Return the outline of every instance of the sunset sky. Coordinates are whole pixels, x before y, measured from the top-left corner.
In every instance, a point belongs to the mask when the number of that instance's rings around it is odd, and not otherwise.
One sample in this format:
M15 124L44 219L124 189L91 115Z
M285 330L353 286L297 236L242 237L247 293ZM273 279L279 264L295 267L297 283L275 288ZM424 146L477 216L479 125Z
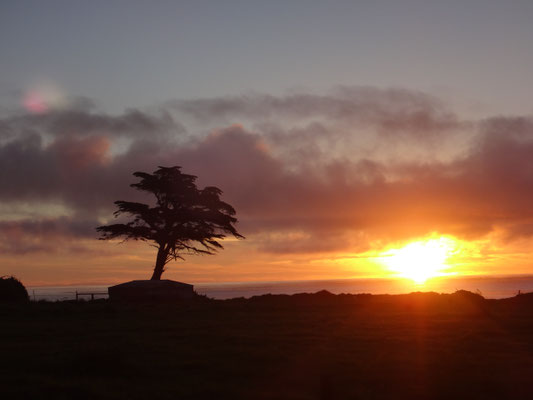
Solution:
M442 274L533 274L533 22L533 1L189 1L48 1L1 1L0 10L0 275L15 275L28 285L105 284L150 277L156 250L143 243L122 244L98 241L95 227L113 221L114 200L147 200L130 187L135 171L153 172L159 166L183 166L183 172L198 176L199 186L217 186L223 190L223 199L235 207L239 221L237 228L247 239L224 241L225 250L215 256L193 257L170 264L164 278L190 282L326 279L396 276L398 259L416 262L428 251L442 255Z

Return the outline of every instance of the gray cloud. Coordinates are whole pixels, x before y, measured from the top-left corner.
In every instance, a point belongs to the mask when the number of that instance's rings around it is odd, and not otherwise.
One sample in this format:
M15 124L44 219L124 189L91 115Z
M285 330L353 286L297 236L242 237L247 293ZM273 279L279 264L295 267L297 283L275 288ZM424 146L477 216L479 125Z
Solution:
M449 110L440 100L424 93L400 89L379 89L371 87L340 87L329 94L323 95L305 93L293 94L285 96L276 96L261 94L253 94L206 99L168 101L167 106L183 115L191 117L199 123L213 122L226 124L239 123L244 119L256 122L270 120L281 122L288 121L290 125L297 121L324 121L335 125L372 126L385 135L402 134L419 138L438 132L448 131L459 128L461 124L456 115Z
M334 93L323 96L304 94L280 97L262 95L174 102L168 104L177 114L131 112L116 117L84 111L65 111L39 115L20 115L0 120L0 201L11 204L48 202L62 204L71 212L70 217L58 216L57 221L28 220L21 222L1 222L4 252L52 251L41 239L53 232L54 237L96 237L92 229L74 230L74 220L91 221L110 217L115 199L140 200L142 195L129 188L133 171L153 171L159 166L181 165L187 173L199 175L199 185L215 185L224 190L224 198L237 209L241 230L260 250L270 252L300 252L366 249L371 242L406 239L435 232L471 238L480 237L498 228L510 238L531 236L533 183L533 123L531 118L496 118L464 123L436 99L418 92L364 88L341 88ZM368 125L374 127L372 139L390 151L390 137L398 134L446 141L450 131L475 133L474 141L461 143L464 149L443 160L419 157L415 151L395 159L364 150L369 146L358 132ZM176 115L196 119L196 124L243 123L221 126L198 136L184 136ZM424 141L412 140L408 149L417 149ZM119 152L112 149L126 137ZM346 129L353 122L355 127Z

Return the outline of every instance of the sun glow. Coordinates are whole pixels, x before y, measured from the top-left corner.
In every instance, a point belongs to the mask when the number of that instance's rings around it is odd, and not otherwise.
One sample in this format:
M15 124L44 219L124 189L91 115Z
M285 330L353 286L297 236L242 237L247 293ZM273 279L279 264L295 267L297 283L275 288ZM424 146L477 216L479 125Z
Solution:
M439 276L450 275L450 272L444 272L451 267L447 262L450 257L455 251L457 246L455 240L447 237L437 238L412 242L401 248L388 250L382 254L383 263L392 271L396 272L399 277L408 278L419 284L424 283L427 279Z

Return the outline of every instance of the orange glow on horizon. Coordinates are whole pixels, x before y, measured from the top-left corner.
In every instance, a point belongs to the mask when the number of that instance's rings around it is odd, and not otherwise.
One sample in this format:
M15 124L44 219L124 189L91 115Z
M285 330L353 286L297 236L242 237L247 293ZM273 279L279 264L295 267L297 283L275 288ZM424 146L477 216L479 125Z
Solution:
M474 275L501 276L520 274L531 274L530 251L533 247L533 241L525 240L511 245L500 241L497 231L492 236L475 240L467 240L449 235L430 235L409 241L389 243L373 243L367 252L304 253L266 253L257 248L252 235L245 241L225 241L225 249L215 256L193 257L170 263L164 277L168 279L191 283L232 282L245 282L362 279L396 279L404 281L409 287L426 285L418 290L430 288L433 283L451 276L461 277ZM44 256L40 253L17 256L6 254L0 256L3 274L13 274L27 286L47 286L93 284L116 284L135 279L149 279L154 264L155 254L153 248L143 243L134 242L117 244L121 242L106 243L93 239L77 241L87 251L73 263L73 253L60 251ZM434 249L441 258L427 272L425 260L432 260L431 255ZM445 255L442 261L442 246ZM414 265L408 262L414 259ZM515 266L510 271L509 265Z

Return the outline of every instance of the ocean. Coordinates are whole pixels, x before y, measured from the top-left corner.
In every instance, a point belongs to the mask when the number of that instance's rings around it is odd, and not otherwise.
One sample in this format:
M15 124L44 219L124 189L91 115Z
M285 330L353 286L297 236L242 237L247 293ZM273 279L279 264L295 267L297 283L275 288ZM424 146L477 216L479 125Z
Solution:
M216 299L227 299L239 297L249 297L266 294L280 294L313 293L323 290L336 294L344 293L357 294L361 293L378 294L397 294L421 291L425 292L452 293L458 290L466 290L480 294L484 297L494 299L512 297L520 293L533 292L533 275L520 276L489 276L443 277L430 279L423 284L417 284L409 280L399 279L358 279L322 280L263 282L213 283L200 283L194 284L194 288L197 293ZM93 298L107 298L107 289L109 285L79 286L39 286L27 288L31 299L37 301L41 300L54 301L75 299L77 292L80 299L90 299L91 295L83 293L96 293Z

